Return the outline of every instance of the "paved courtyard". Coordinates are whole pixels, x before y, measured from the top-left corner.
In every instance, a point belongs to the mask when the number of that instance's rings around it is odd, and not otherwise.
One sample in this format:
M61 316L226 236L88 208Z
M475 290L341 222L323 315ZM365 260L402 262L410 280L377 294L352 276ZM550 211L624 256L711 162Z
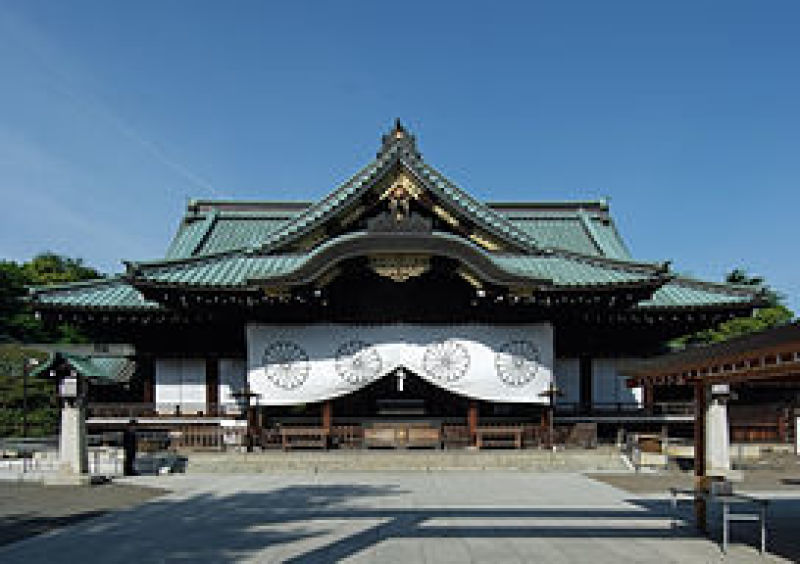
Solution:
M0 548L0 562L68 562L326 562L342 560L350 562L528 562L557 563L681 562L787 562L791 555L761 557L751 546L737 542L725 558L714 542L672 530L666 503L650 494L632 494L578 474L538 474L523 472L475 472L444 472L230 475L181 475L127 479L130 484L159 486L171 490L165 496ZM784 519L800 517L795 499L774 504ZM734 540L754 540L748 524L734 531Z

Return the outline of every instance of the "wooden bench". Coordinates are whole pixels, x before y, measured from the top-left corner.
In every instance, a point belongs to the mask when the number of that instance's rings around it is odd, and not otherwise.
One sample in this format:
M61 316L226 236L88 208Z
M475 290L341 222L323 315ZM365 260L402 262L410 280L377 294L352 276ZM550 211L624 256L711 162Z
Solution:
M522 449L524 428L520 426L488 426L486 427L478 427L476 430L476 444L477 448L498 447L513 447L517 449Z
M288 450L291 448L316 448L327 449L328 445L328 430L317 427L284 427L280 429L281 437L281 442L283 450Z

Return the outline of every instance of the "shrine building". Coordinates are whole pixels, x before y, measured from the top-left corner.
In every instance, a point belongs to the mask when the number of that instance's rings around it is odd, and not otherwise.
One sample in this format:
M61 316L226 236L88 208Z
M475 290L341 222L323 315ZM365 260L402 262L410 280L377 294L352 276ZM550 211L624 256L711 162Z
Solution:
M97 342L131 344L125 382L92 390L89 424L108 429L133 421L159 428L175 425L233 426L249 407L251 428L266 442L277 428L323 428L330 446L365 437L364 429L390 429L389 434L367 433L379 447L409 440L408 428L424 429L417 435L422 443L461 436L463 444L475 442L475 430L482 425L518 425L532 438L553 401L562 421L659 422L670 416L669 409L655 410L652 390L628 387L619 364L660 353L666 340L753 312L762 299L754 289L697 280L671 272L670 264L635 261L618 232L606 201L536 202L480 202L421 158L415 137L398 122L383 138L376 158L317 202L231 201L191 201L163 258L145 262L127 262L124 274L99 280L33 289L29 300L43 319L78 324Z

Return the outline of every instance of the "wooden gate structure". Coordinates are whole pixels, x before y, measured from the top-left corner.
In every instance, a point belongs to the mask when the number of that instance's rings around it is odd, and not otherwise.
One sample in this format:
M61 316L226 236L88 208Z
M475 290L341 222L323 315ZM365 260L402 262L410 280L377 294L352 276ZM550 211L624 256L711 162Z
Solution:
M701 527L705 525L709 482L707 463L709 447L706 440L706 416L712 391L719 386L727 387L734 396L738 394L740 401L749 398L754 401L767 399L783 403L783 416L775 423L770 410L762 409L762 421L751 419L750 423L755 430L776 423L775 439L786 441L796 438L796 419L800 414L800 321L707 346L692 348L634 363L622 370L629 376L628 385L643 386L652 395L655 386L685 386L693 390L695 406L694 434L695 450L695 509L697 522Z

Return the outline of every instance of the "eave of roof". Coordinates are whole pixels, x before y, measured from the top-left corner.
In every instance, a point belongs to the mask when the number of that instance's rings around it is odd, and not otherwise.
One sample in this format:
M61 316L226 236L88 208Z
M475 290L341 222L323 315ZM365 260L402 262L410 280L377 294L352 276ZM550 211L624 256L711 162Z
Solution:
M693 367L724 363L743 356L757 357L766 352L771 352L787 346L795 353L800 352L800 321L795 321L790 323L758 332L735 337L725 341L704 345L693 346L685 349L646 359L626 363L621 369L624 374L633 378L647 378L652 375L661 375L676 371L684 371Z
M128 283L123 277L109 278L55 285L29 288L29 300L37 310L55 309L60 310L67 309L74 310L87 309L103 311L157 311L163 307L156 302L145 299L139 291Z
M644 310L653 311L663 310L668 311L703 308L708 309L739 307L744 309L756 307L763 304L761 289L752 287L702 281L683 276L675 276L671 281L657 290L650 299L640 302L635 308Z
M126 357L114 357L106 356L98 357L62 352L50 353L48 360L40 364L30 374L35 377L52 370L59 362L63 362L82 376L98 384L115 384L129 382L135 371L135 362Z
M171 261L160 261L148 263L128 263L128 279L132 284L142 287L162 286L167 287L185 286L199 288L246 288L252 279L285 278L319 256L358 239L369 239L377 236L366 232L350 232L325 242L308 253L280 254L267 255L256 252L235 252ZM510 275L529 278L531 284L545 288L572 287L600 287L642 284L656 288L670 279L664 265L611 259L566 252L544 252L536 254L508 253L490 253L470 242L446 232L435 232L430 235L448 244L457 243L471 250L474 255L490 262Z

